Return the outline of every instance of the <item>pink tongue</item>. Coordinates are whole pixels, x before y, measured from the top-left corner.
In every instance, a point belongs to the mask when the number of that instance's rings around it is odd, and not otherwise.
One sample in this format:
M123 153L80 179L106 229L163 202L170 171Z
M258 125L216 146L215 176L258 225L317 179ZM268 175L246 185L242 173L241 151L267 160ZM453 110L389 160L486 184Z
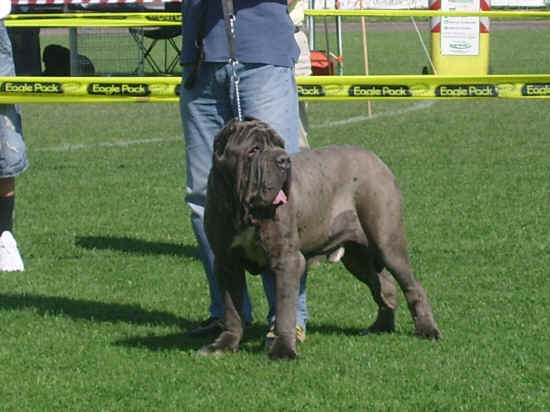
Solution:
M283 204L287 202L287 198L285 194L282 190L280 190L277 195L274 201L273 200L273 205L277 205L283 203Z

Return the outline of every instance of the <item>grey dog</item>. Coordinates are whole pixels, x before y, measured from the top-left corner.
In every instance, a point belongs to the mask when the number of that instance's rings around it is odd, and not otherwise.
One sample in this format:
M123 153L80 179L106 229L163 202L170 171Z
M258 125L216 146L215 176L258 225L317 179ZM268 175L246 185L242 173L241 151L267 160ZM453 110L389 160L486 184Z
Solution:
M214 139L213 167L209 175L205 216L205 230L215 256L214 271L224 298L224 329L214 342L201 348L203 355L237 351L243 335L243 319L242 312L245 271L255 274L270 270L275 277L276 297L275 339L269 353L270 358L296 358L296 306L300 279L308 264L324 257L332 261L341 260L349 271L368 286L378 307L377 319L365 332L372 333L394 331L397 300L394 276L403 292L416 327L415 334L421 337L439 339L441 335L435 321L425 291L415 277L409 263L403 219L403 203L400 190L390 169L373 153L357 146L335 145L290 155L285 151L283 139L266 123L253 119L230 121Z

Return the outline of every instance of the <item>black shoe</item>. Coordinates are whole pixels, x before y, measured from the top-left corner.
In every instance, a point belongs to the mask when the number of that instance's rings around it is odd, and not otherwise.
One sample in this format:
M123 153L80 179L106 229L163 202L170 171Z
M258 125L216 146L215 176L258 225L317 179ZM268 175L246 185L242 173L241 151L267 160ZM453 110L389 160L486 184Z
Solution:
M189 336L197 337L206 336L214 336L220 334L223 330L223 318L211 317L206 320L200 323L199 327L196 328L188 332Z

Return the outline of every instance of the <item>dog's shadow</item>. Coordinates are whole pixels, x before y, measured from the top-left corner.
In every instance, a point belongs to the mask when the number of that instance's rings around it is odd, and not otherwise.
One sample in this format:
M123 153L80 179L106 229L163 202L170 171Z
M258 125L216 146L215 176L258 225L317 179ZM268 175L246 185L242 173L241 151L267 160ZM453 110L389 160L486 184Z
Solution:
M145 347L151 350L176 349L197 349L205 342L187 337L187 331L197 326L198 322L190 321L166 311L146 310L138 304L124 304L72 298L59 296L47 296L35 294L0 294L0 310L22 310L33 309L39 316L64 316L76 320L82 320L100 323L117 323L122 322L137 325L178 327L182 331L164 336L156 336L150 335L146 337L133 338L116 341L112 344L133 347Z
M204 345L213 341L214 336L204 337L195 337L189 336L188 332L198 326L199 322L188 320L165 311L148 310L143 308L138 304L129 304L111 303L57 296L46 296L34 294L0 294L0 310L19 310L34 309L40 316L51 315L61 315L77 320L114 323L122 322L137 325L178 327L182 331L169 334L159 335L152 333L145 336L138 336L116 340L112 344L117 346L154 351L173 350L197 350ZM264 340L268 325L261 323L255 323L246 328L241 350L253 353L265 351ZM308 333L318 333L325 335L357 336L361 334L362 330L358 328L344 328L333 325L321 325L313 324L308 327Z
M139 336L123 339L113 342L113 346L120 346L135 349L146 349L150 351L181 350L197 350L209 341L208 340L193 338L189 336L185 330L180 333L176 333L165 335L157 335Z
M140 255L170 255L199 258L199 252L196 246L178 244L163 242L153 242L127 237L105 236L80 236L75 239L76 246L93 250L108 250L119 251L131 254Z
M215 336L191 337L186 333L178 334L141 336L120 340L114 343L114 345L140 349L146 349L151 351L172 350L197 350L201 347L210 343L217 337ZM240 351L252 353L257 353L266 352L265 342L265 338L267 330L267 324L256 323L246 328L244 336L240 346ZM309 333L319 333L325 335L356 336L361 335L364 330L357 328L346 328L330 325L313 325L307 329Z
M191 321L168 312L145 309L138 304L127 304L80 299L61 296L48 296L36 294L0 294L0 310L20 310L33 309L40 315L61 315L77 320L114 323L122 322L137 325L178 327L182 331L164 335L156 335L152 333L145 336L137 336L114 341L113 345L139 349L144 348L151 351L172 350L195 350L212 341L215 337L190 337L188 332L199 325L199 321ZM196 247L166 243L156 243L124 237L88 236L76 238L76 244L82 248L116 250L139 255L155 254L160 255L175 255L198 258L198 251ZM261 323L255 323L246 328L243 342L244 350L254 352L265 351L264 340L268 325ZM361 334L361 329L345 328L329 325L312 325L308 327L308 332L329 335L334 334L348 336Z
M113 345L141 349L146 349L151 351L172 350L197 350L203 346L212 342L217 337L216 335L196 337L190 336L187 330L179 333L164 335L158 335L138 336L117 341ZM243 342L249 342L253 345L246 345L243 350L251 352L259 352L263 350L263 338L267 330L265 325L256 324L247 328ZM196 323L194 327L199 326Z
M195 323L186 320L171 313L163 311L147 310L143 308L138 304L124 304L112 302L105 302L59 296L47 296L35 294L0 294L0 310L21 310L32 309L42 316L50 315L57 316L65 316L77 320L85 320L95 322L106 322L117 323L121 322L138 325L169 326L179 326L183 328L188 327Z

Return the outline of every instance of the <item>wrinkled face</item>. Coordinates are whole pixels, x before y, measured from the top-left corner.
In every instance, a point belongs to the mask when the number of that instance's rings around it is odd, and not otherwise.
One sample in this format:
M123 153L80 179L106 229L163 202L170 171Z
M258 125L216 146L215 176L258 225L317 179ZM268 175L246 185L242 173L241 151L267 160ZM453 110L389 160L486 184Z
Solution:
M242 122L230 121L216 137L214 143L214 167L224 175L224 179L231 185L238 200L245 212L245 219L249 215L253 216L258 213L265 214L266 210L261 209L273 209L286 202L289 193L290 171L290 157L284 149L284 143L280 136L270 127L266 123L256 120L247 120Z

